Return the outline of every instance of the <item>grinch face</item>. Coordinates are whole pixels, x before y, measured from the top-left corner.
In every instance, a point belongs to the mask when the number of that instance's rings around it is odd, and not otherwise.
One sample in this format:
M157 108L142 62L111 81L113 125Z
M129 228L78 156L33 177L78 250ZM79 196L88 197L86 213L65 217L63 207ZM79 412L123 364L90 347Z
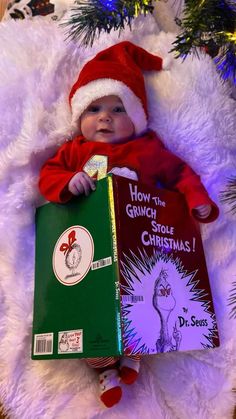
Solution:
M158 278L155 284L154 294L153 299L153 304L156 310L164 310L168 311L172 310L175 306L176 302L174 297L173 296L172 289L170 284L167 280L168 274L166 270L162 269Z
M123 105L122 101L116 96L111 95L109 96L105 96L92 102L80 117L80 126L82 134L88 141L93 141L105 143L112 143L116 144L125 142L131 138L134 134L134 126Z

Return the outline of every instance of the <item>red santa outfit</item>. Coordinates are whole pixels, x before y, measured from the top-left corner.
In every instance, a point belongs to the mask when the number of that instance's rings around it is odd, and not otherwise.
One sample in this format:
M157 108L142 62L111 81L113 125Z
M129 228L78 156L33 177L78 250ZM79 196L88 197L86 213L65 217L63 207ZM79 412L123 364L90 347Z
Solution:
M218 208L209 197L197 174L184 162L165 148L162 142L155 133L147 129L148 116L145 86L142 71L159 71L166 66L162 59L129 42L122 42L99 53L84 66L71 90L69 97L72 114L72 126L78 128L80 116L92 102L105 96L115 95L120 98L134 127L134 138L121 142L114 143L93 141L80 135L73 140L65 143L58 151L55 156L47 161L41 169L39 184L40 190L47 200L60 203L65 203L71 199L73 195L68 188L69 181L79 172L85 171L89 176L99 179L103 177L114 168L125 168L136 173L139 181L147 185L156 186L158 181L166 188L180 191L185 197L192 215L198 217L194 210L197 206L206 204L211 206L211 212L207 218L198 218L202 222L210 222L218 217ZM86 361L94 368L110 366L108 371L100 373L101 393L100 398L107 407L111 407L120 400L122 392L119 382L119 377L125 384L131 384L137 378L139 367L139 356L135 355L129 358L122 356L119 375L114 364L118 359L112 357L91 359Z
M124 167L135 171L140 182L149 185L156 185L159 180L166 188L178 190L184 194L192 214L197 218L194 208L203 204L211 204L211 211L208 217L199 220L205 222L213 221L218 215L218 208L210 199L197 174L184 162L166 149L156 134L147 130L148 117L147 102L144 79L142 71L159 71L165 68L165 64L162 59L127 41L115 45L99 53L83 67L76 82L72 87L69 97L72 114L72 125L78 126L80 117L87 107L95 100L105 96L116 95L121 99L128 115L133 124L136 138L120 143L95 142L81 136L64 144L59 150L55 157L46 162L41 171L39 185L41 193L50 201L63 203L68 201L72 196L68 189L68 183L77 172L83 171L92 177L100 178L108 173L113 167L120 168Z
M150 131L144 135L124 143L117 144L103 143L86 140L84 137L80 136L71 141L67 142L62 146L54 157L46 162L41 171L39 184L40 190L47 200L54 202L64 203L70 200L73 196L68 189L68 184L70 180L77 172L84 171L94 177L101 177L105 175L115 167L125 167L136 172L139 180L143 183L152 186L157 185L158 180L166 188L180 191L184 194L190 210L195 217L194 208L199 205L206 204L210 204L212 208L210 215L202 222L212 222L218 215L218 208L209 197L207 192L202 184L198 175L185 163L179 158L165 148L154 132Z

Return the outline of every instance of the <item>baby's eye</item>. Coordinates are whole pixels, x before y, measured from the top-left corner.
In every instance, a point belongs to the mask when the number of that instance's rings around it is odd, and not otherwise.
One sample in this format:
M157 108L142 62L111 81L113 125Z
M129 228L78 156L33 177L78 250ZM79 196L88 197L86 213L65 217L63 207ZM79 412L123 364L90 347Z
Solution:
M95 105L91 106L90 106L87 108L87 112L91 113L95 113L99 112L100 109L99 106Z
M126 111L124 107L119 105L119 106L114 107L113 112L118 113L124 113L122 112L126 113Z

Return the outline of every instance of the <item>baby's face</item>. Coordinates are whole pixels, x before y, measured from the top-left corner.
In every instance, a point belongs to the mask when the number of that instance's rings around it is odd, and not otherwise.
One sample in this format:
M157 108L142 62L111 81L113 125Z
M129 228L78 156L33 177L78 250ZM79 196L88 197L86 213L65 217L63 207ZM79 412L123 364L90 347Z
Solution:
M111 96L105 96L92 102L80 117L80 124L82 135L89 141L93 141L107 143L122 143L131 138L134 134L134 127L131 120L127 114L122 102L117 96L109 95Z

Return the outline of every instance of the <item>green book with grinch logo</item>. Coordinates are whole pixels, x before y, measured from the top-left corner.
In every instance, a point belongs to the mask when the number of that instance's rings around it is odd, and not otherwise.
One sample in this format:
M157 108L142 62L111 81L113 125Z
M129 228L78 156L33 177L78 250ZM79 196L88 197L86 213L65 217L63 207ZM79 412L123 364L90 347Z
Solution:
M219 345L218 332L199 226L190 215L183 194L145 186L135 181L114 175L110 175L98 181L96 190L87 197L82 196L72 199L68 204L59 204L47 203L36 210L36 252L32 355L32 359L79 358L114 356L134 354L151 354L175 351L213 348Z

